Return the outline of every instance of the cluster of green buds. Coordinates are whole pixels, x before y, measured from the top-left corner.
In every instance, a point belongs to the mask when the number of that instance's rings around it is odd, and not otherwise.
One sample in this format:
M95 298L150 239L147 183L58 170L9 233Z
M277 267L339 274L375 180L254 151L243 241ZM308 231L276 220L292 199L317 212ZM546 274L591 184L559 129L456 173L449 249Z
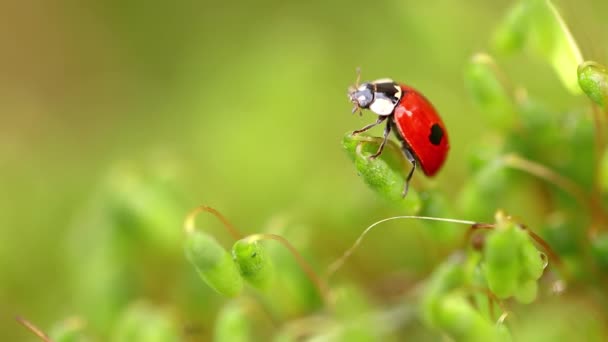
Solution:
M503 299L514 297L521 303L530 303L536 298L538 286L537 281L542 275L548 261L546 256L538 251L528 233L519 225L499 212L496 216L496 223L493 230L488 234L483 251L483 272L489 288L498 298Z

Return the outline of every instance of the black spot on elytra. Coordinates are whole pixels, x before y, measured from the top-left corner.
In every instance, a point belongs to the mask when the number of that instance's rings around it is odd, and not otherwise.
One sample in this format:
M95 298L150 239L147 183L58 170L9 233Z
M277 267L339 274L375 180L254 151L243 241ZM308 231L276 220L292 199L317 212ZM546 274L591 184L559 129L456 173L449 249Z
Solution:
M429 137L430 142L434 145L439 145L444 135L443 129L441 128L439 124L436 123L431 126Z

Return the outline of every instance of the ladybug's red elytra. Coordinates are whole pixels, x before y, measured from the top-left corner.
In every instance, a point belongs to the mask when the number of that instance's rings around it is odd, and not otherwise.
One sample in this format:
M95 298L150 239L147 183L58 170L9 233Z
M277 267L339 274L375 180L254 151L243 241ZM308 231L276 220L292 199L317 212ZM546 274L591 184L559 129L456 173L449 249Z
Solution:
M403 194L403 198L407 195L409 184L418 163L426 176L432 176L436 174L445 162L449 148L447 131L441 118L431 103L418 91L411 87L397 83L390 79L382 79L358 85L360 76L358 72L356 85L348 89L348 97L354 105L353 112L369 109L378 116L377 121L353 132L354 135L361 133L385 121L386 123L382 142L378 150L370 158L377 158L382 152L392 129L397 131L396 136L402 144L402 150L406 158L412 163L412 167L407 176Z

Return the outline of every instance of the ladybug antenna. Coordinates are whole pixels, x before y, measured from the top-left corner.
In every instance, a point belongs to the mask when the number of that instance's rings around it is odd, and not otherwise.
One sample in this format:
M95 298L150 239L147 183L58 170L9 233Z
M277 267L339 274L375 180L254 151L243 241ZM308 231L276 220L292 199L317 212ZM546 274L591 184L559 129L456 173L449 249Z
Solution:
M359 87L360 80L361 74L361 68L357 66L356 71L356 75L357 75L355 84L354 86L350 86L348 90L350 100L354 103L354 106L352 110L352 114L354 114L358 111L360 116L363 116L362 111L357 102L353 99L353 95L357 90Z

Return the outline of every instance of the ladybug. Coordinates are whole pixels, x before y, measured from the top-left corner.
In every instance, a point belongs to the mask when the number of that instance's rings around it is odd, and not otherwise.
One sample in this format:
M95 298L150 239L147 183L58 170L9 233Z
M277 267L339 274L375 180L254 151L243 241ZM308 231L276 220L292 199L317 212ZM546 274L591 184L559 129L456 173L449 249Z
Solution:
M409 184L418 163L426 176L433 176L438 172L444 163L448 154L449 146L447 131L441 118L429 100L416 89L389 79L382 79L364 83L359 85L360 73L358 69L356 85L348 90L349 100L354 104L353 113L357 111L362 115L362 109L369 109L378 116L377 121L353 132L353 136L366 131L373 127L386 121L382 142L377 151L370 158L375 158L381 155L392 129L397 132L396 136L402 144L402 150L405 156L413 166L407 176L403 194L403 198L407 195Z

